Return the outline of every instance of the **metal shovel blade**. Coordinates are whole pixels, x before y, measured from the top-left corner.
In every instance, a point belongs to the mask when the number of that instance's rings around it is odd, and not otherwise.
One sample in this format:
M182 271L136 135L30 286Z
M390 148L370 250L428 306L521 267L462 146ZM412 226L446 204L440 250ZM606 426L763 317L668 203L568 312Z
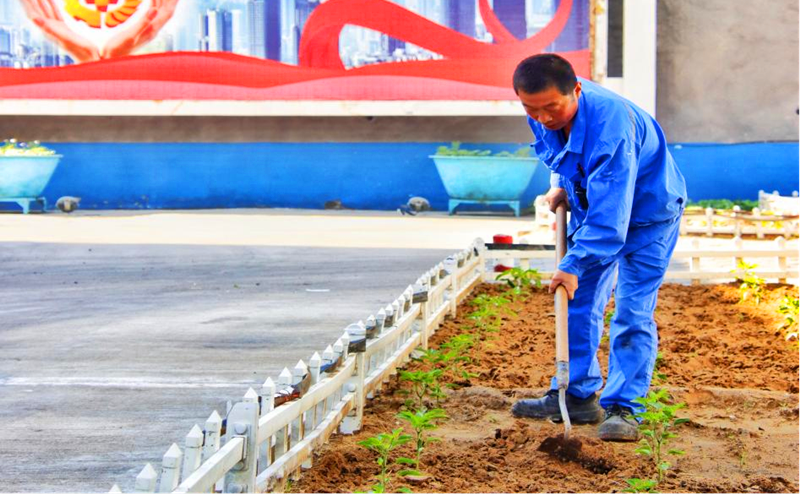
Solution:
M571 423L568 412L566 404L566 390L562 388L563 389L559 389L559 407L565 429L564 434L564 439L569 439L570 434L571 430Z

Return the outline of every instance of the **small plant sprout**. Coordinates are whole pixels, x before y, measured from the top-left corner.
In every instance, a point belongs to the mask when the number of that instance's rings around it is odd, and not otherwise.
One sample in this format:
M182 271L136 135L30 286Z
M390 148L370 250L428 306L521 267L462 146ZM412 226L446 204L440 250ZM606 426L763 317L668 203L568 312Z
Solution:
M412 440L412 435L404 434L402 428L398 428L389 433L382 433L357 443L377 454L377 463L381 470L378 476L378 483L372 486L373 493L382 493L391 492L392 488L389 474L390 460L390 456L395 449L407 443Z
M794 340L797 343L798 337L798 321L800 321L798 314L800 307L800 299L787 296L781 300L778 312L784 317L784 321L779 325L779 329L784 331L786 341Z
M414 436L416 447L416 459L398 458L397 462L414 466L415 470L406 470L399 473L401 476L412 475L421 475L420 469L422 469L421 456L427 445L432 442L439 441L439 439L434 437L426 436L425 432L436 429L438 426L434 423L439 420L447 419L444 409L433 409L429 411L425 410L418 410L414 412L404 411L397 414L397 418L406 421L414 431Z
M667 444L677 436L672 430L678 425L688 422L689 418L676 418L677 410L684 408L686 404L669 404L669 393L664 388L650 393L646 397L633 400L645 408L644 412L636 414L636 418L640 420L639 431L642 437L635 452L640 455L648 457L652 460L657 472L657 484L662 482L668 469L672 465L666 460L666 456L680 456L685 454L683 450L667 449Z
M628 487L623 490L623 493L655 493L655 490L658 484L657 481L648 479L631 478L625 480L628 485Z
M529 293L530 287L532 284L541 289L541 276L537 269L524 269L520 267L514 267L503 272L496 277L496 280L506 282L510 289L504 293L510 295L515 303L517 298Z
M444 395L439 384L439 379L444 372L440 369L436 369L428 371L407 371L399 370L399 380L411 382L411 389L409 392L413 397L417 409L423 409L425 406L425 397L431 397L438 400Z
M667 375L660 370L664 362L662 351L658 351L654 364L652 379L657 384L662 384L666 383L667 379Z
M740 290L740 302L744 302L751 297L757 306L763 300L765 280L755 275L752 271L759 265L753 264L749 264L741 260L737 265L737 269L732 271L732 273L741 272L741 276L736 280L740 282L739 292Z

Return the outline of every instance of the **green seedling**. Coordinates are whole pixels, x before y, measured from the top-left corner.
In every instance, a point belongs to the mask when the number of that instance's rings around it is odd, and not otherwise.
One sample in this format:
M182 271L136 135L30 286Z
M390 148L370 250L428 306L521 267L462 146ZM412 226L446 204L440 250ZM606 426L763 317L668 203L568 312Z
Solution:
M737 199L732 201L727 199L711 199L709 200L703 200L696 202L690 202L687 204L687 208L697 207L704 208L710 207L716 210L732 210L734 206L739 206L742 211L752 211L753 208L758 207L758 200L751 200Z
M658 351L654 364L653 373L653 381L657 384L662 384L666 383L667 379L667 375L661 371L661 367L664 361L663 355L661 351Z
M648 479L631 478L625 480L628 485L628 487L623 490L622 489L623 493L655 493L655 490L658 484L657 481Z
M781 300L778 312L784 317L784 321L779 325L779 329L784 331L786 340L798 340L798 321L800 321L798 314L800 307L800 299L787 296Z
M407 371L399 370L399 377L401 381L407 381L411 383L411 388L408 392L413 398L413 403L416 404L417 409L422 409L425 405L425 398L430 397L437 400L441 399L444 395L439 384L439 379L444 372L440 369L436 369L428 371Z
M390 461L390 456L395 449L407 443L412 440L412 435L404 434L402 428L398 428L389 433L382 433L357 443L377 454L377 463L381 470L378 476L378 482L371 487L374 493L383 493L392 492L391 480L389 475Z
M666 456L680 456L686 454L682 450L666 448L671 440L678 436L672 430L677 426L690 420L676 417L676 412L686 406L682 403L676 404L669 404L670 396L664 388L650 393L646 397L633 400L645 408L644 412L636 414L636 418L640 420L639 431L642 437L635 452L640 455L648 457L652 460L657 472L657 483L661 483L664 479L666 472L671 466L670 462L666 460Z
M520 267L515 267L504 271L496 277L496 281L505 281L511 289L519 288L527 291L532 284L541 289L541 274L535 269L524 269Z
M461 334L451 338L440 346L446 357L447 369L454 377L459 377L465 380L468 380L478 375L468 372L462 368L462 364L472 362L469 352L476 343L477 337L473 334Z
M433 409L429 411L423 409L414 412L406 411L400 412L396 417L409 423L414 432L414 436L416 448L416 459L400 458L396 462L413 466L416 469L401 471L400 476L413 475L421 475L420 469L422 469L421 456L426 447L429 443L439 441L439 439L434 437L426 436L425 433L437 428L436 421L442 420L448 418L443 409Z
M759 265L753 264L749 264L741 260L737 265L737 269L732 271L732 273L742 272L741 276L736 280L740 282L739 292L740 290L740 303L745 301L749 298L753 298L757 306L763 300L765 280L755 275L752 271Z

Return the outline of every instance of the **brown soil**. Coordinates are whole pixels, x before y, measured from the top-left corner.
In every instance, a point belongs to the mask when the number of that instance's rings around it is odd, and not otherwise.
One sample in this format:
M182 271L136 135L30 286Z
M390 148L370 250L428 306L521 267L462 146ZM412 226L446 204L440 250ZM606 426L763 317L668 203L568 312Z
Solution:
M675 460L659 492L798 492L798 355L796 346L786 342L777 326L782 319L775 310L783 295L796 295L797 287L771 284L761 305L739 302L735 285L689 286L667 284L662 288L656 315L663 359L658 371L667 375L665 386L676 399L687 404L681 415L692 419L677 430L679 436L670 446L686 450L686 455ZM504 319L501 333L491 334L473 353L473 362L464 368L478 376L449 391L441 404L450 418L431 434L443 440L430 445L422 456L424 478L404 481L395 478L394 490L406 485L415 492L617 492L626 488L625 479L653 477L649 460L633 454L635 443L605 443L596 438L596 425L573 426L572 444L562 444L563 425L518 419L510 414L510 405L518 398L535 396L544 391L554 370L554 320L552 296L538 289L528 300L511 305L518 314ZM356 442L404 425L393 416L404 406L403 384L393 377L379 396L367 403L362 431L352 436L335 435L314 457L314 466L291 483L292 492L342 492L369 491L379 470L373 455ZM459 318L445 322L431 339L432 348L469 328L467 302L459 310ZM504 288L487 284L480 286L475 293L497 294ZM400 456L414 457L409 443L398 450ZM608 343L601 345L600 360L605 366ZM412 361L410 370L422 366Z

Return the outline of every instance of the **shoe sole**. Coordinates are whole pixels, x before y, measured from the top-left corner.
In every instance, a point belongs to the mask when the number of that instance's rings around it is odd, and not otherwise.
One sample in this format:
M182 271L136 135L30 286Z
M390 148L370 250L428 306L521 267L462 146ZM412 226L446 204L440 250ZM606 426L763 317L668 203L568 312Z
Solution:
M569 413L570 420L572 424L596 424L602 421L603 411L599 410L594 412L590 411L577 413ZM531 416L518 413L512 410L512 414L514 417L521 418L541 420L548 420L555 423L562 423L563 421L561 414L538 416Z
M638 434L633 436L616 434L610 433L605 434L598 434L598 436L601 440L611 442L634 442L638 440Z

